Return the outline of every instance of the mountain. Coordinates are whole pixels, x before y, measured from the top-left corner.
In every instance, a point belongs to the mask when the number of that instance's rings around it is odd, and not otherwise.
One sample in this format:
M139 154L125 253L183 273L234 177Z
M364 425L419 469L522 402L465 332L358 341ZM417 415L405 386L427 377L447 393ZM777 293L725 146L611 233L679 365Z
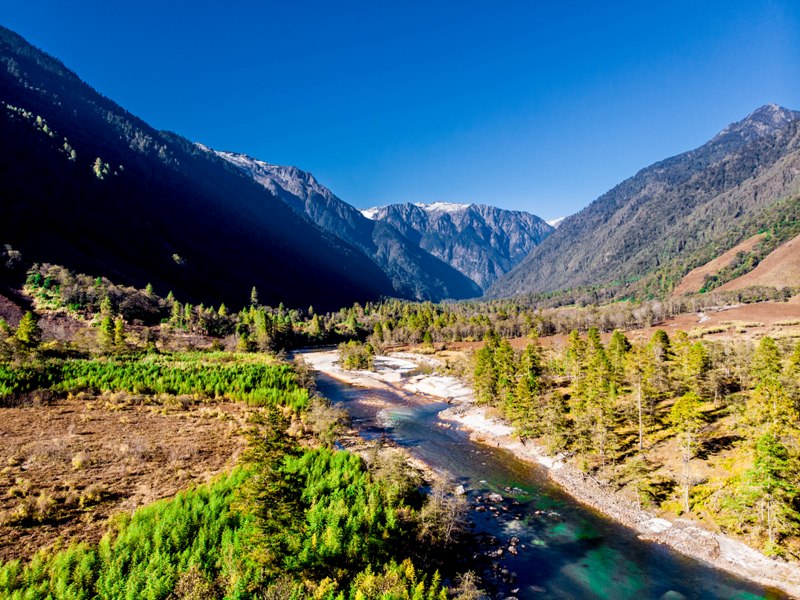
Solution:
M646 275L673 263L726 236L731 229L782 199L797 193L800 188L800 113L773 105L762 106L744 119L729 126L701 147L649 166L615 187L578 213L566 218L546 241L535 249L514 269L492 286L488 293L491 298L525 293L553 291L587 285L612 285L624 291ZM687 265L678 279L693 265ZM726 249L743 239L734 240ZM678 282L669 280L667 286Z
M439 301L445 299L462 299L480 296L482 291L474 281L409 240L390 224L368 219L352 206L337 197L327 188L319 183L312 174L293 167L273 165L242 154L216 151L216 155L230 162L297 213L307 218L324 230L361 250L381 268L391 281L395 295L409 299ZM214 152L204 146L198 145L205 151Z
M444 261L486 289L498 278L520 262L530 251L544 240L555 229L540 218L527 212L507 210L485 205L436 202L429 204L398 204L363 210L364 215L378 222L383 222L393 226L415 244Z
M92 89L59 61L42 52L8 29L0 27L0 195L3 209L0 221L0 243L11 244L29 262L54 262L80 272L105 275L122 283L142 286L151 281L162 294L171 288L184 301L243 305L256 285L263 303L332 308L393 294L394 288L382 271L361 250L311 224L233 165L173 133L158 131Z

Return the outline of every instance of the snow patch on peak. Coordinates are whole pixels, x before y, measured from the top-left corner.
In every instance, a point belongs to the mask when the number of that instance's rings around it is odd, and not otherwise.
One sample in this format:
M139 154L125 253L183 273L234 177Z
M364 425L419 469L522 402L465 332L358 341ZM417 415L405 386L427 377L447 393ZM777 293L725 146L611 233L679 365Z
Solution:
M380 207L373 207L369 208L360 210L361 214L365 217L371 220L375 220L378 216L379 210L380 212Z
M470 204L463 204L443 202L434 202L432 203L415 203L415 206L421 208L427 212L431 213L435 212L452 214L462 212L470 207Z
M554 228L558 228L559 225L563 222L566 217L560 217L554 219L548 220L545 222L549 225Z
M318 182L312 174L301 170L293 166L284 166L272 164L249 156L244 154L206 149L237 167L255 181L275 194L280 195L281 190L305 202L317 195L330 200L333 196L332 192Z
M256 159L244 154L222 151L212 151L218 156L238 166L243 170L253 174L266 171L271 172L279 168L278 166Z

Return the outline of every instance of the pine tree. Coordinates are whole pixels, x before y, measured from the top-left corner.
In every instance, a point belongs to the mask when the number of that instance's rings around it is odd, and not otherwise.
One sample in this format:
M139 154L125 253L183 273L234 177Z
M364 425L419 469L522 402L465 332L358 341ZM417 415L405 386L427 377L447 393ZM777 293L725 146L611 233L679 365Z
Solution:
M125 326L123 318L119 315L114 322L114 331L113 335L114 341L114 345L119 348L123 347L125 343Z
M38 324L37 319L33 312L27 311L21 319L15 335L17 341L22 348L29 350L36 348L39 344L41 340L41 330Z
M495 366L497 386L496 395L496 401L505 409L511 407L514 402L514 396L516 384L516 374L517 370L515 353L507 339L502 339L495 350Z
M172 305L170 320L170 324L175 328L183 328L183 308L180 302L175 300Z
M795 502L800 495L800 490L797 483L797 470L792 461L789 451L772 432L766 432L758 439L752 468L747 471L744 481L743 498L746 506L758 509L750 512L750 519L757 518L761 521L767 532L768 544L766 549L768 554L780 554L778 543L780 537L800 533L800 513Z
M627 354L631 349L631 345L624 333L619 330L614 330L608 345L607 354L611 364L613 377L617 386L621 386L625 377L625 367Z
M542 377L543 371L539 346L535 343L529 343L520 355L517 372L517 381L514 396L515 401L508 409L508 416L525 435L534 433L540 429L538 426L543 418L541 401L542 389Z
M495 355L499 342L499 337L494 331L489 329L484 336L484 345L474 354L473 384L476 394L476 398L479 403L488 404L493 404L497 398L498 388L498 376Z
M578 380L583 376L583 372L585 368L585 362L586 342L580 336L577 330L572 330L570 333L565 359L565 365L567 374L573 382Z
M98 341L101 349L105 352L109 351L114 345L114 323L110 315L106 315L101 318L98 334Z
M626 378L631 383L633 404L631 411L635 420L635 424L638 434L638 449L641 453L644 449L644 437L647 430L653 422L655 410L655 405L660 395L656 387L656 372L658 368L655 357L649 346L641 346L637 345L628 353L626 363Z
M781 358L780 352L774 339L768 336L766 336L760 340L751 362L750 373L756 387L765 384L774 384L778 381L782 372Z
M322 331L319 315L314 314L309 322L307 334L310 338L315 339L321 337ZM379 341L382 341L382 335L381 337Z
M670 391L670 361L672 357L672 352L670 340L666 332L660 329L655 331L647 347L649 356L647 356L647 376L650 383L658 396L664 396Z
M684 512L690 513L690 504L689 500L691 484L690 462L694 454L694 446L699 428L703 420L703 415L700 409L701 401L698 395L693 392L688 392L675 401L669 415L669 419L675 430L682 438L681 443L683 467L684 499L683 497Z
M113 313L113 306L110 297L106 294L101 301L100 306L100 312L101 316L111 316Z

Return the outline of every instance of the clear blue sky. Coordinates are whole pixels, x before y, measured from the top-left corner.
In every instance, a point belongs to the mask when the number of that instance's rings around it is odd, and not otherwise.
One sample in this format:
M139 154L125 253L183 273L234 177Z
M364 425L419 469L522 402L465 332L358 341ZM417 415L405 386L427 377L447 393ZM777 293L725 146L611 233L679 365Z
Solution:
M700 145L729 123L770 102L800 110L800 1L572 2L336 2L149 1L105 2L27 0L4 3L0 22L58 58L98 90L158 128L168 129L216 148L244 152L273 163L296 165L312 172L342 198L359 207L407 201L477 202L530 211L549 219L577 211L617 183L655 161Z

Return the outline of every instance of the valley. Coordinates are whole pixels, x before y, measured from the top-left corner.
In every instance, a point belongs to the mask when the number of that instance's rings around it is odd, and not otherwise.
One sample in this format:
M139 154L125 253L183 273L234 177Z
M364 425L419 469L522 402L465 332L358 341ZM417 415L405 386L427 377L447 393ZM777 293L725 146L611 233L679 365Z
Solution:
M505 600L609 598L800 598L800 115L793 95L766 96L754 78L749 95L712 103L659 90L647 100L625 91L591 107L590 80L615 88L647 54L637 46L622 72L578 65L652 25L616 34L592 21L587 40L557 59L561 81L533 92L550 67L524 51L548 32L516 31L518 5L494 32L488 8L456 39L439 38L471 11L464 5L421 38L399 34L428 26L437 6L400 27L406 6L354 32L370 10L344 20L346 5L322 19L323 7L251 6L252 18L227 10L212 17L188 4L166 40L154 34L168 19L119 15L102 46L64 56L81 65L111 64L111 71L88 70L98 87L11 29L0 24L0 599L31 600L146 598L150 600ZM152 66L171 65L165 80L138 72L116 50L121 44ZM84 42L74 22L58 29L78 47ZM185 94L169 114L166 98L170 90ZM141 27L129 36L113 35L130 20ZM99 90L113 90L146 121ZM693 62L727 53L693 51Z

